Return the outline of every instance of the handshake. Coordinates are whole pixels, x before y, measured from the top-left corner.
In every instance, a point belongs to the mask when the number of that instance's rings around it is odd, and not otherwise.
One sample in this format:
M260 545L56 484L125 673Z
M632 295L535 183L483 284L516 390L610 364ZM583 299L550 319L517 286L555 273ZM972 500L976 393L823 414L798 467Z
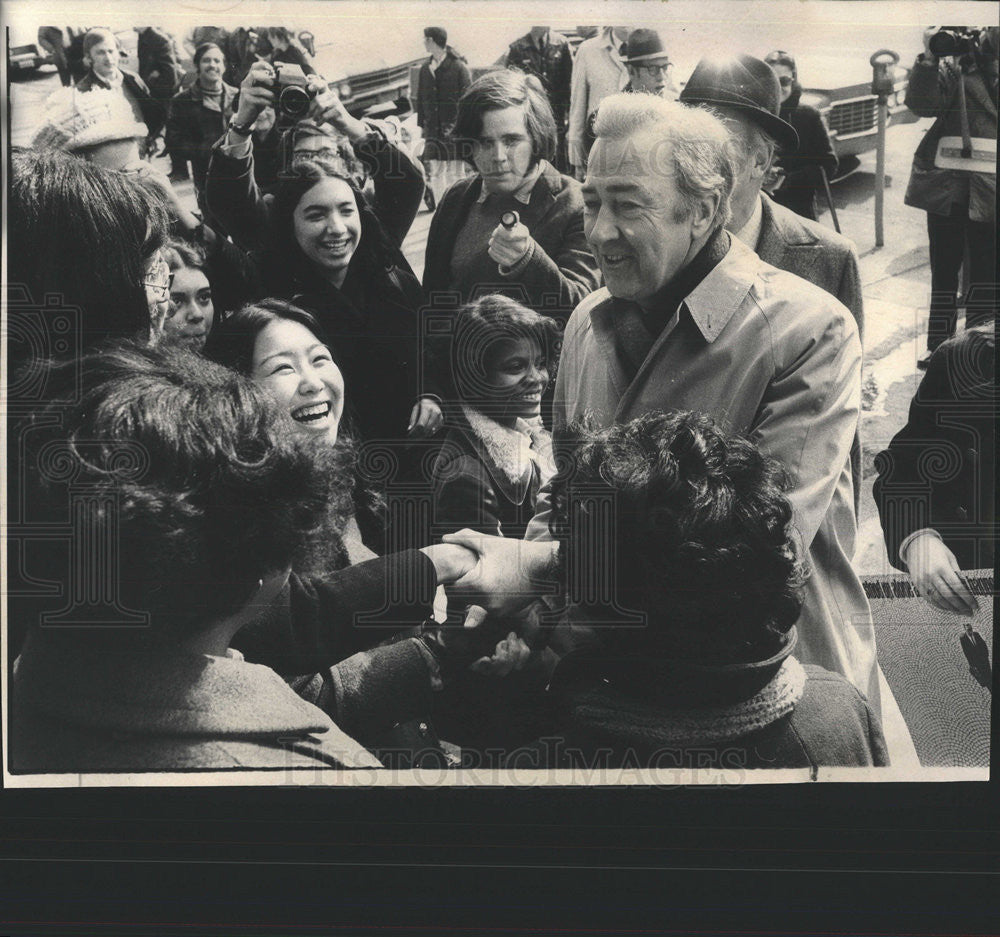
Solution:
M501 676L513 669L521 669L532 651L514 630L500 635L504 619L517 615L542 596L557 592L555 571L558 546L556 542L536 542L486 535L467 529L443 536L443 543L423 550L434 562L451 604L466 608L463 626L436 626L425 630L422 639L437 659L446 678L449 670L470 665L478 672Z

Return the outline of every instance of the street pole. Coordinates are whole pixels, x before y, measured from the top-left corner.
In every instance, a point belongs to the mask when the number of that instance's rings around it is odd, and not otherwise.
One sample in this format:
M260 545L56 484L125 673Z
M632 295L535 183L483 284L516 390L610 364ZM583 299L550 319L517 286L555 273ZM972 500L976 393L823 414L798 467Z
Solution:
M894 92L894 75L889 69L899 63L899 55L892 50L882 49L873 54L869 59L873 70L872 94L877 97L877 135L875 197L875 246L880 247L884 246L884 198L886 134L888 118L888 96Z

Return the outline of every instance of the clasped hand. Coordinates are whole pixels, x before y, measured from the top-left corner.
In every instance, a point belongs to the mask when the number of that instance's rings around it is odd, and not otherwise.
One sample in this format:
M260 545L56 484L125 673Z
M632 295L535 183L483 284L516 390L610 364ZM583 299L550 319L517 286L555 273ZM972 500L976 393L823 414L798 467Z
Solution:
M467 529L443 536L443 542L462 546L473 551L478 557L477 563L468 573L446 587L449 597L455 597L462 604L474 604L484 607L492 616L511 616L527 607L535 599L556 589L552 572L557 546L554 542L536 542L483 534Z
M502 224L498 224L490 236L488 250L489 257L503 267L513 267L527 254L531 243L531 236L527 227L523 223L519 222L511 228L507 228Z

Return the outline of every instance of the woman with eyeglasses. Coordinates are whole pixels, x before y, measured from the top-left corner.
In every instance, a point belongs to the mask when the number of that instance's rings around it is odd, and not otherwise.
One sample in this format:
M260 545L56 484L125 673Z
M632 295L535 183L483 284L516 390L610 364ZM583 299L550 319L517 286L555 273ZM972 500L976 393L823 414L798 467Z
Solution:
M779 151L777 162L780 173L773 188L767 188L774 200L802 216L813 220L817 219L816 192L823 187L823 171L830 178L836 172L838 160L821 114L816 108L801 102L802 87L798 80L795 58L785 51L778 50L768 54L765 60L778 78L781 94L780 117L794 127L798 135L799 145L795 152Z
M544 314L564 321L576 305L600 284L600 276L583 234L583 202L580 183L551 166L556 144L556 126L549 101L539 79L514 69L496 70L483 75L472 84L460 100L455 134L477 174L454 184L441 199L431 223L426 249L424 289L433 304L435 294L447 293L465 304L488 292L502 293Z

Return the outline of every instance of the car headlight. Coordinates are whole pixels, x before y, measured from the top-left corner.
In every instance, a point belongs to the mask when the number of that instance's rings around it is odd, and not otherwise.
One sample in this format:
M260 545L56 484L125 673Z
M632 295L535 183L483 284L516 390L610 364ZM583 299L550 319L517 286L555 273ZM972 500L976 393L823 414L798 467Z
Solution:
M339 84L337 88L337 93L340 98L349 98L351 94L351 88L350 83L345 81Z

